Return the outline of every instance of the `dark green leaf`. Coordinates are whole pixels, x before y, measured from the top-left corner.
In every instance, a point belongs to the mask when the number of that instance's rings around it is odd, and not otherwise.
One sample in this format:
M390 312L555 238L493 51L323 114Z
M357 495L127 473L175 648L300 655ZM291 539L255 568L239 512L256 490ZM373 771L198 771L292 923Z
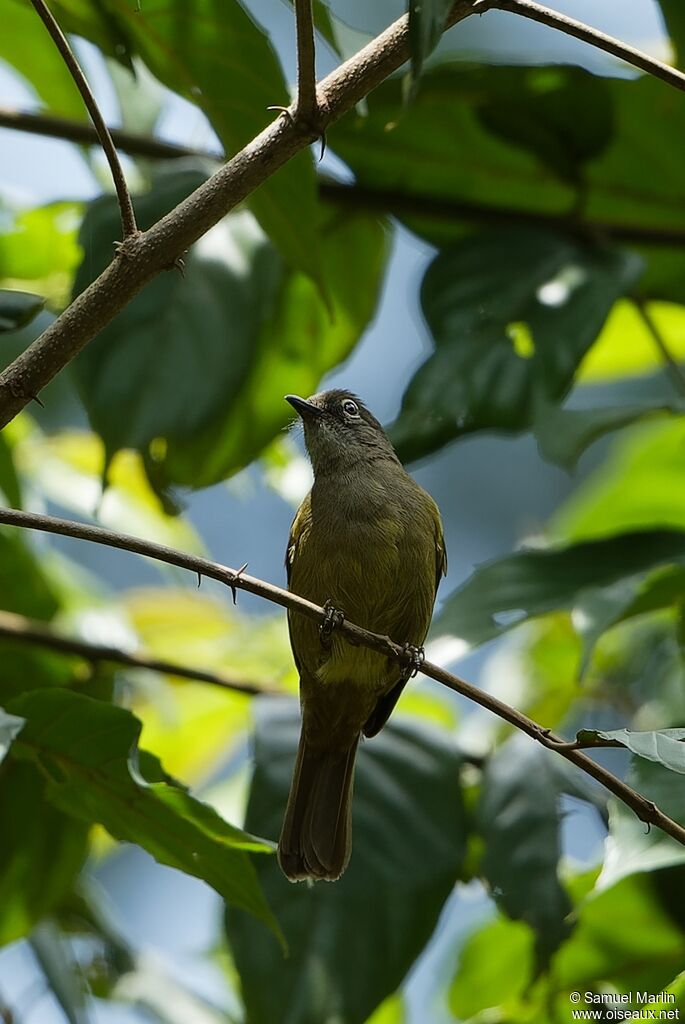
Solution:
M0 334L18 329L29 323L44 308L45 300L40 296L21 291L0 289Z
M230 157L262 131L274 115L266 109L271 105L289 103L288 88L269 38L240 3L217 0L195 0L191 8L182 0L161 0L154 5L106 4L105 9L116 11L117 21L133 47L160 82L203 109ZM263 228L289 264L321 282L318 247L316 181L311 153L304 151L288 161L251 196L249 202Z
M24 543L19 531L9 528L0 528L0 606L5 610L41 619L50 619L57 609L57 602L47 577L41 568L39 560Z
M521 997L531 980L534 966L534 933L524 922L498 918L475 931L467 940L460 953L458 969L449 989L450 1009L459 1020L467 1020L484 1010L504 1005Z
M552 232L520 227L490 232L465 240L441 252L426 271L421 294L423 311L436 344L436 351L418 371L405 392L400 416L390 432L402 458L411 460L427 454L460 435L483 429L519 431L531 426L538 408L560 399L568 391L578 365L599 332L613 304L639 276L641 264L635 257L579 244Z
M610 586L620 580L670 564L685 564L685 531L654 531L621 535L601 540L541 550L525 550L485 564L448 598L439 619L439 626L443 632L449 631L473 645L479 644L534 616L555 610L572 609L583 599L584 592Z
M165 461L159 464L160 477L168 483L200 487L220 481L250 463L285 426L293 414L283 399L284 390L307 395L315 391L323 374L343 360L351 352L374 313L385 268L386 240L383 225L372 216L349 216L331 219L322 232L322 261L329 284L330 309L326 307L311 281L299 273L290 273L283 279L277 300L254 345L254 354L248 378L233 403L224 403L222 409L195 438L177 439L169 445Z
M623 729L607 731L581 729L576 738L582 743L602 746L602 741L625 747L637 755L651 761L659 763L673 772L685 774L685 728L654 731L635 731Z
M606 81L581 70L556 66L545 68L524 68L507 80L502 76L495 79L486 97L476 108L478 116L490 133L534 155L556 175L571 182L580 182L583 164L598 157L611 142L614 128L612 98Z
M537 409L533 425L533 429L541 456L569 471L575 469L578 460L585 450L600 437L642 420L668 413L682 413L685 408L678 400L653 405L632 405L587 409L563 409L553 403Z
M202 879L232 904L245 909L278 931L260 888L247 851L268 851L269 846L224 821L213 809L167 781L159 763L150 754L139 756L140 771L130 758L138 742L141 724L129 711L64 689L32 691L10 702L7 709L26 718L20 741L13 744L13 756L36 762L51 775L46 794L55 806L85 821L101 823L115 838L139 844L159 861Z
M45 797L45 778L35 766L16 761L16 740L12 752L0 769L0 903L0 945L7 944L29 934L37 922L56 907L69 890L85 859L89 827L53 806Z
M0 433L0 488L1 496L7 506L20 509L22 504L21 487L14 465L11 448L7 436Z
M186 257L183 278L175 271L156 277L74 361L77 382L92 425L101 436L110 455L123 446L144 449L157 436L172 440L192 436L218 414L224 412L240 392L253 363L255 340L274 303L282 270L279 258L251 216L245 212L231 215L200 241ZM112 197L97 199L88 209L80 232L85 255L75 281L76 295L109 263L120 227L118 207ZM135 202L140 227L147 228L186 196L205 179L199 172L179 171L161 177L150 192Z
M646 759L643 755L632 757L628 782L644 796L655 803L666 814L681 824L685 826L685 787L678 774L652 759Z
M290 953L284 960L275 941L261 937L246 915L228 911L227 930L251 1024L332 1024L333 1020L361 1024L389 993L394 992L433 931L441 909L458 876L465 850L466 828L459 786L459 761L452 744L436 731L405 723L390 726L359 750L353 813L354 834L351 864L343 878L334 884L294 885L285 880L273 858L261 858L256 868L284 930ZM287 797L299 729L299 715L293 702L263 702L257 717L255 748L256 765L246 823L272 836L278 835Z
M109 0L51 0L51 4L63 30L90 40L106 55L115 59L128 68L132 67L131 41L124 17Z
M409 38L411 56L412 76L415 81L419 78L424 62L435 48L441 37L449 11L453 5L452 0L408 0Z
M479 828L485 843L482 870L498 905L512 918L525 921L535 932L538 959L545 963L570 930L565 919L571 909L570 901L557 876L560 851L559 780L550 753L521 737L515 737L496 751L488 761L484 772L478 809Z
M685 66L685 9L680 0L659 0L660 5L673 48L677 66L681 68Z
M25 721L20 717L9 714L0 707L0 764L10 748L12 742L23 726Z

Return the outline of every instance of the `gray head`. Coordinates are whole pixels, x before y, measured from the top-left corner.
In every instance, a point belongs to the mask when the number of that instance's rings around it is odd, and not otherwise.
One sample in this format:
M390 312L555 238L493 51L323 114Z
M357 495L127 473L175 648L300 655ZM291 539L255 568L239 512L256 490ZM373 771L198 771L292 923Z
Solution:
M314 395L305 400L295 395L284 396L301 417L304 427L305 443L316 475L331 469L342 470L358 462L385 459L399 462L390 442L378 421L357 396L346 390L334 389Z

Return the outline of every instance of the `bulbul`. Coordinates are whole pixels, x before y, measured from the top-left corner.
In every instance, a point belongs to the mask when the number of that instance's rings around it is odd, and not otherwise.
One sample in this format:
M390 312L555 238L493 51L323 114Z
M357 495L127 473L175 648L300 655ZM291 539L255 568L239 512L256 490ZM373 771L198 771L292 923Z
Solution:
M295 593L329 609L331 627L339 613L356 624L406 645L409 660L405 671L397 661L361 646L352 646L337 632L294 612L288 612L289 638L300 679L302 726L295 767L278 848L278 861L288 879L338 880L348 864L351 851L351 803L355 755L360 738L375 736L387 721L405 685L429 629L438 584L447 567L441 518L434 500L406 473L381 425L357 397L345 390L332 390L304 399L294 395L285 396L303 420L306 447L313 467L314 483L293 520L285 558L289 587Z

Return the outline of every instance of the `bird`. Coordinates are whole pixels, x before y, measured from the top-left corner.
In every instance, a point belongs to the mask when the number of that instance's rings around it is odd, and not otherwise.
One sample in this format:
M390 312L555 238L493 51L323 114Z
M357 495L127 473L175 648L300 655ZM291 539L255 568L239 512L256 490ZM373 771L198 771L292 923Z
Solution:
M314 474L313 486L300 505L291 526L285 559L289 590L327 609L323 625L288 609L290 644L300 679L301 731L288 801L278 845L278 862L288 880L339 880L351 856L351 808L355 757L361 737L373 738L385 725L410 677L420 664L440 579L448 569L441 516L435 501L405 470L380 423L353 392L334 388L304 399L296 395L284 396L302 420L305 444ZM343 619L403 644L407 656L404 665L382 653L350 644L334 627Z

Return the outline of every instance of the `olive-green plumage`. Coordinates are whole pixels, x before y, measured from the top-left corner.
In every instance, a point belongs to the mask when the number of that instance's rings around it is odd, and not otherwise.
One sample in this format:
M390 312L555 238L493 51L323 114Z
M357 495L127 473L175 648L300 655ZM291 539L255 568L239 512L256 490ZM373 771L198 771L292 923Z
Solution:
M328 602L351 622L417 648L422 646L430 623L438 582L447 569L440 513L434 501L405 471L379 423L353 394L336 389L305 399L287 396L303 420L306 446L313 466L314 484L292 523L286 558L290 590L322 606ZM290 611L288 617L291 645L300 677L302 728L294 775L279 844L279 863L289 879L338 879L348 864L351 846L351 797L355 753L361 735L373 736L382 728L393 709L406 681L397 662L366 648L353 646L335 632L324 645L317 623Z

